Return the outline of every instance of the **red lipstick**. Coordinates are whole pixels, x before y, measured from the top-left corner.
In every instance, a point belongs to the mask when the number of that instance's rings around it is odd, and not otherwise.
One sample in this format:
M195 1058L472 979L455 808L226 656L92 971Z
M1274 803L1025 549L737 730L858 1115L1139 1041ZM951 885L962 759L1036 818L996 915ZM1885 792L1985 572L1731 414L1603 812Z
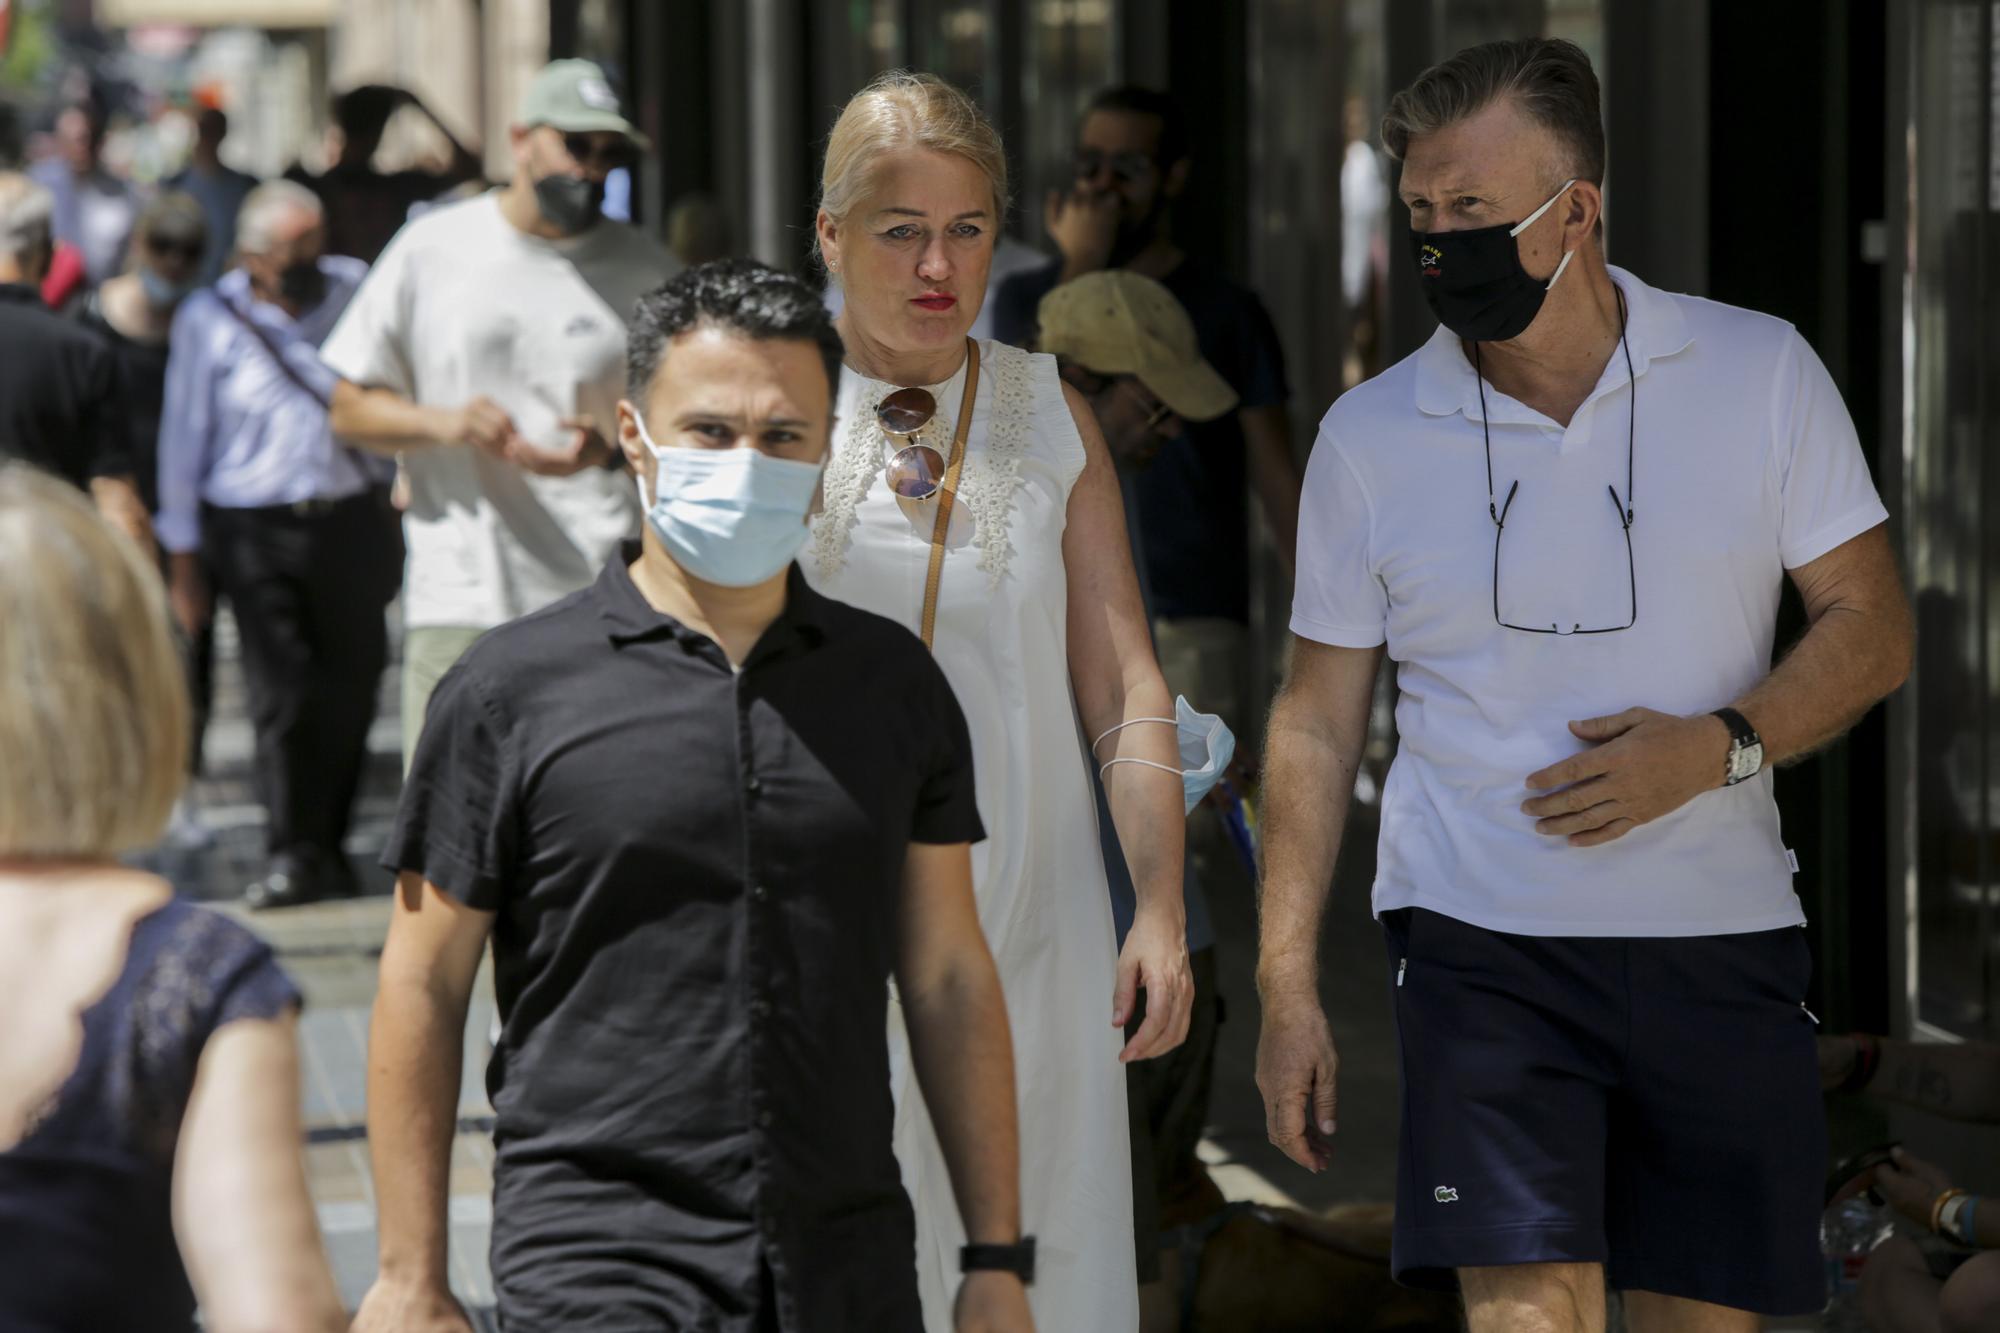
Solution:
M933 292L913 298L913 303L927 310L937 312L948 311L956 305L958 299L952 294Z

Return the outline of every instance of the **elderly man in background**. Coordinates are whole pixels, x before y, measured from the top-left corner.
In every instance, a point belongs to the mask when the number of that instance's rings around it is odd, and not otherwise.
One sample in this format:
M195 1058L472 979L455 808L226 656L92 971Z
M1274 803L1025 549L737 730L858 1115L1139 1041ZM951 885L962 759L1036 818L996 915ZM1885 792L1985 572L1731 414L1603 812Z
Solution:
M171 557L170 591L175 614L192 634L209 616L209 575L231 602L238 623L256 742L256 780L269 817L267 873L245 895L256 909L301 903L352 888L352 872L343 850L387 646L384 609L399 584L400 549L394 516L383 498L388 464L340 445L328 426L328 400L335 380L316 350L357 289L365 270L359 260L322 255L323 215L317 196L293 182L272 182L250 193L237 223L240 268L186 301L173 324L160 451L160 532Z
M47 310L38 290L54 250L52 193L22 174L0 172L0 459L13 458L39 466L90 492L102 514L146 549L152 550L151 529L123 432L118 367L109 349L91 332Z

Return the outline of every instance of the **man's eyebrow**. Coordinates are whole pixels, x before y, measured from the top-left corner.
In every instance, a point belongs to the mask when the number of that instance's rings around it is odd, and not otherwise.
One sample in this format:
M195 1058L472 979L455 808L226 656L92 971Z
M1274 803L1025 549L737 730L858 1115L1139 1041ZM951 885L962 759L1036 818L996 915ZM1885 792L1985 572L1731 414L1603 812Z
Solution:
M743 413L695 406L682 410L674 419L681 424L690 424L702 421L710 421L733 425L744 420ZM805 418L785 415L778 415L760 419L757 424L763 427L808 428L812 423Z

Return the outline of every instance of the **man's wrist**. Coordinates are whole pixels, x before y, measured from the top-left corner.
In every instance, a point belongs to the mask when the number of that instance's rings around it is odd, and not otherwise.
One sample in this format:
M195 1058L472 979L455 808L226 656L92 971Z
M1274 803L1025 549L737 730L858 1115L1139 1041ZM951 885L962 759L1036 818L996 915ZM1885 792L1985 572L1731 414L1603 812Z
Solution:
M1297 993L1317 997L1317 975L1316 960L1311 957L1284 955L1260 961L1255 977L1257 992L1266 1000L1278 999Z

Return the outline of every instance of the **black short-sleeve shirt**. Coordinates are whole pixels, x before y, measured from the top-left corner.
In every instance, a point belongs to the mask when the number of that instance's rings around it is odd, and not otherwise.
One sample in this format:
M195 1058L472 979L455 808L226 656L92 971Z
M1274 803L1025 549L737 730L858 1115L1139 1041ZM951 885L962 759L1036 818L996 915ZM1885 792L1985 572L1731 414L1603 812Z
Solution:
M439 685L428 711L384 864L421 874L466 905L494 913L495 986L504 1026L487 1077L497 1117L492 1264L505 1318L524 1327L750 1329L762 1281L772 1283L785 1330L918 1329L912 1216L893 1155L885 1025L904 862L910 842L947 844L980 840L969 733L948 683L918 640L900 625L819 596L792 570L786 609L736 672L716 644L651 608L630 579L631 543L589 589L483 636Z
M122 397L119 369L111 352L94 332L43 307L37 288L21 284L0 284L0 460L17 459L44 468L82 488L97 477L130 476L135 469L121 429Z
M1151 464L1134 477L1140 548L1156 614L1165 618L1218 617L1247 623L1249 611L1249 483L1246 448L1238 411L1206 423L1187 423L1181 436L1164 444ZM1285 404L1289 397L1281 347L1274 325L1258 297L1217 269L1190 257L1159 280L1190 315L1203 358L1238 392L1239 410ZM998 340L1023 345L1035 336L1040 300L1060 282L1061 261L1010 276L994 295L994 331Z

